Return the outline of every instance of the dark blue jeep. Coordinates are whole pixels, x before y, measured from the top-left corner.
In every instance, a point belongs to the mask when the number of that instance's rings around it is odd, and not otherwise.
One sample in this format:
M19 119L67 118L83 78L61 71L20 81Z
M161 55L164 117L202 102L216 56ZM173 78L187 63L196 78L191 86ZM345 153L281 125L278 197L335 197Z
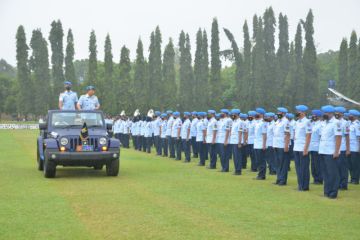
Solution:
M68 166L83 166L94 167L95 170L101 170L105 164L107 176L117 176L119 172L120 143L119 140L110 137L109 133L112 128L112 124L105 124L102 111L79 111L49 110L46 122L39 123L40 135L37 139L37 156L38 170L43 170L45 178L51 178L55 177L57 165ZM80 133L86 133L85 136Z

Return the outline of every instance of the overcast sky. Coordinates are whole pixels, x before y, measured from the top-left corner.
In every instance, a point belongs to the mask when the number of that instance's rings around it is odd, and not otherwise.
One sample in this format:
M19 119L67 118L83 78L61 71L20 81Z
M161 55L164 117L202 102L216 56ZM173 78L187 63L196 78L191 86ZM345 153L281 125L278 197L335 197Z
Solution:
M36 28L40 28L47 39L50 28L50 24L53 19L61 19L65 33L69 27L73 30L75 41L75 59L88 58L88 42L90 30L94 29L97 35L98 59L103 59L104 38L108 32L111 37L115 63L119 61L120 49L124 44L130 49L131 59L135 58L136 43L140 36L144 42L144 48L148 51L149 37L152 30L159 24L163 38L163 43L167 42L169 37L174 38L177 45L179 33L182 29L190 34L193 51L195 47L195 34L199 27L207 29L209 37L213 16L218 18L220 28L225 27L232 31L238 43L242 48L242 25L247 18L251 30L251 21L254 13L262 15L267 7L272 6L277 17L280 11L288 16L290 28L290 39L293 39L297 23L301 19L305 19L307 12L311 7L315 17L315 39L318 52L325 52L331 49L338 49L342 38L348 37L353 29L360 35L360 0L224 0L130 0L126 1L120 0L30 0L0 0L0 57L12 64L16 64L15 53L15 36L17 28L20 24L24 25L27 35L28 43L31 36L31 31ZM221 30L220 41L221 49L226 49L231 46ZM145 52L146 57L149 52Z

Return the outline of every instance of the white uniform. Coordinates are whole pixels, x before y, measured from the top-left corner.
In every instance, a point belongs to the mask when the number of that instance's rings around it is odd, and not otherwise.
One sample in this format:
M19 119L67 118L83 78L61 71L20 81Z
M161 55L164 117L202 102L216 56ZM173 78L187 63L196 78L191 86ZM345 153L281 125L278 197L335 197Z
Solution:
M196 142L202 142L204 141L204 137L203 130L206 130L206 126L204 120L205 119L200 119L197 124L196 129L197 129Z
M145 127L144 128L144 137L152 137L153 129L153 124L150 120L149 122L144 122Z
M189 133L189 137L187 138L188 131L191 127L191 121L188 119L187 118L184 122L183 124L182 122L181 131L180 135L183 140L189 139L191 138Z
M174 122L174 118L172 116L168 119L167 123L166 134L166 136L171 136L172 127Z
M359 152L359 147L360 129L360 123L358 120L354 120L356 121L351 122L349 128L350 147L350 151L353 152Z
M276 148L285 148L285 135L286 133L290 133L291 129L290 125L289 120L284 117L282 118L277 120L274 125L273 130L274 133L273 138L273 147Z
M213 116L209 121L207 125L206 144L207 143L212 143L214 132L215 131L217 131L217 121Z
M218 128L217 132L216 143L219 143L224 144L226 136L226 131L231 129L231 120L230 118L230 122L228 118L223 118L218 121Z
M171 137L173 138L177 138L178 136L178 129L181 129L182 123L180 118L176 118L174 121L171 132Z
M312 133L312 125L310 120L304 117L305 118L300 119L295 122L294 131L294 151L298 151L303 152L304 150L306 139L306 135Z
M160 117L157 117L153 122L153 130L154 136L159 136L160 134L160 121L161 121Z
M346 137L349 133L349 124L347 120L343 119L338 120L341 122L342 134L342 139L340 149L340 151L346 151Z
M232 124L230 135L230 138L229 143L232 144L237 144L241 143L241 141L243 140L239 139L239 132L242 132L242 122L239 117L238 119L234 120Z
M274 123L276 122L272 121L268 123L267 130L266 148L271 147L273 147L273 138L274 132L273 134Z
M160 123L161 131L161 135L160 137L164 139L165 137L166 139L167 125L167 120L162 120Z
M321 132L321 135L319 149L319 154L331 155L335 153L336 140L336 136L342 136L342 131L341 122L333 117L331 119L325 122Z
M323 122L321 121L317 121L312 123L312 133L310 142L309 147L309 151L319 152L319 148L321 133L321 129L323 125Z
M192 137L196 137L197 133L196 127L199 120L197 119L199 118L195 118L191 121L190 136Z
M255 120L249 121L250 120L245 120L247 121L248 135L248 144L254 144L254 126Z
M256 120L254 124L254 149L262 149L263 147L263 135L267 133L267 123L262 119L258 120Z

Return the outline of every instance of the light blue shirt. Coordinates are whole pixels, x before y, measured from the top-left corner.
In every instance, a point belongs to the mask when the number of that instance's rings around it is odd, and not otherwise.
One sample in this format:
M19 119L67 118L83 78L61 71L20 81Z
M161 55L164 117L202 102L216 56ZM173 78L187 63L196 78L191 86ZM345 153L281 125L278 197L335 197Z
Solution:
M181 128L181 137L182 139L186 140L188 135L187 136L188 132L188 131L191 127L191 121L188 119L186 119L182 125ZM189 137L188 139L190 139L190 135L189 133Z
M313 151L318 152L319 150L319 148L321 129L323 125L323 122L321 121L317 121L312 123L312 133L309 147L309 151Z
M190 133L191 137L196 137L197 133L196 127L199 120L197 119L199 118L194 118L191 122L191 126Z
M178 129L181 129L182 123L181 119L179 117L175 119L172 127L171 133L171 137L174 138L180 137L180 135L178 135Z
M149 122L144 122L144 137L152 137L153 129L153 124L150 120Z
M153 128L154 136L159 136L160 134L160 121L161 121L160 117L157 117L153 122Z
M208 121L207 127L206 138L206 143L212 143L213 138L214 134L214 131L217 131L217 121L214 117L212 118Z
M260 120L256 120L254 126L254 149L262 149L264 144L263 137L264 133L266 136L267 132L267 123L262 119L258 119Z
M224 144L226 139L226 132L229 131L230 131L232 123L231 119L227 118L223 118L218 121L217 130L218 128L217 132L216 143L219 143Z
M341 122L333 117L331 119L325 122L321 132L321 135L319 149L319 154L331 155L335 153L336 141L336 136L342 136L342 129Z
M120 120L116 120L113 126L113 130L114 134L120 133L120 124L121 120L119 119Z
M254 126L255 120L250 121L248 120L247 120L248 136L248 144L254 144Z
M349 129L350 148L350 151L353 152L359 152L359 147L360 129L360 123L358 120L354 120L356 121L350 122Z
M78 102L82 110L95 110L100 104L97 97L94 95L91 96L91 97L87 94L81 96Z
M272 147L273 145L273 135L274 135L273 133L274 121L270 121L272 122L269 122L267 128L267 134L266 145L267 149L268 147Z
M346 151L346 137L349 133L349 124L347 120L343 119L338 120L341 122L342 132L342 139L340 149L340 151Z
M61 93L59 97L59 102L61 102L63 103L61 111L62 110L75 110L75 106L78 101L78 97L76 92L70 91L66 91L62 93Z
M167 123L166 134L166 136L171 136L172 127L174 122L174 118L172 116L168 119Z
M232 124L230 135L230 138L229 143L232 144L238 144L240 143L239 138L239 132L243 131L242 130L242 123L240 119L239 118L235 120L234 120Z
M204 121L204 119L200 119L197 124L196 128L197 130L196 141L199 142L203 142L204 140L204 136L203 131L206 130L206 126L207 127Z
M161 134L161 138L166 138L167 126L167 120L163 120L160 122Z
M300 119L295 122L294 129L295 127L294 134L294 151L298 151L303 152L304 150L306 139L306 135L312 133L312 125L310 120L304 117L305 118Z

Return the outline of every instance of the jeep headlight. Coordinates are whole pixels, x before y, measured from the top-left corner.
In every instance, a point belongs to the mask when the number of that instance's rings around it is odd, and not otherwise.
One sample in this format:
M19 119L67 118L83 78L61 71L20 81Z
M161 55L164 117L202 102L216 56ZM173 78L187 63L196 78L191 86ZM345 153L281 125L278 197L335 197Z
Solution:
M64 146L68 144L68 142L69 142L67 138L64 137L60 139L60 144Z
M108 140L104 137L101 137L99 140L100 145L106 145L107 141Z

